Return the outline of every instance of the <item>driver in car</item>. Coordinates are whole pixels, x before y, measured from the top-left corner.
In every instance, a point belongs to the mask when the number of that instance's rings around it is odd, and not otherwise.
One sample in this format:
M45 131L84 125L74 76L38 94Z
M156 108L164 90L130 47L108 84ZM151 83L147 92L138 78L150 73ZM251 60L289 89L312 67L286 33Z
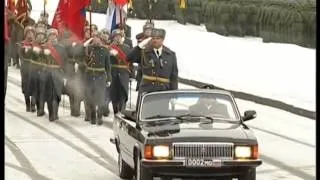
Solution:
M191 114L205 116L221 117L225 118L229 118L229 114L227 108L227 106L223 104L218 102L215 98L209 97L200 97L196 104L192 105L189 109Z

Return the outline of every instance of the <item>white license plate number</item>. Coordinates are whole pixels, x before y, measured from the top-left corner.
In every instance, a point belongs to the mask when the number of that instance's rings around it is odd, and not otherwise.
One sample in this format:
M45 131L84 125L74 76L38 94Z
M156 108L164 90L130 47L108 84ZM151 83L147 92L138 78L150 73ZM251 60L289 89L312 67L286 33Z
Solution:
M221 164L221 160L211 159L199 159L193 158L191 159L187 159L186 162L186 166L197 167L221 167L222 163Z

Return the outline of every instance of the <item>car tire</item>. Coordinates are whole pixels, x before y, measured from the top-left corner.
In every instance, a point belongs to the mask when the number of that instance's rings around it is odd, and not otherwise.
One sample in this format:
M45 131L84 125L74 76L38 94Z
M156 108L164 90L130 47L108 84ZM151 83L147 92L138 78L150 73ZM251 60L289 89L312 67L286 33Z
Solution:
M256 168L252 168L250 169L249 169L242 175L237 179L239 180L256 180Z
M120 152L118 154L118 169L119 177L123 179L132 179L134 174L132 169L122 158L122 156Z
M136 172L136 176L135 180L152 180L153 178L152 174L147 170L149 169L144 168L142 165L141 159L139 155L136 161L136 166L135 168Z

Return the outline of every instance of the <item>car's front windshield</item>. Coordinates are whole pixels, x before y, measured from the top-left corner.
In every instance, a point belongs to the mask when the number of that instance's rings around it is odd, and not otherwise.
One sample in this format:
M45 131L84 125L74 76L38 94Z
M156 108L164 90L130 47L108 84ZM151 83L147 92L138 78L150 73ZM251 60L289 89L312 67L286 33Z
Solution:
M163 93L148 95L144 97L141 110L141 121L151 121L165 119L172 119L179 118L177 119L188 118L190 121L190 118L203 117L211 119L220 120L239 122L239 118L236 112L236 108L231 96L229 95L218 93L189 92L174 92L170 93Z

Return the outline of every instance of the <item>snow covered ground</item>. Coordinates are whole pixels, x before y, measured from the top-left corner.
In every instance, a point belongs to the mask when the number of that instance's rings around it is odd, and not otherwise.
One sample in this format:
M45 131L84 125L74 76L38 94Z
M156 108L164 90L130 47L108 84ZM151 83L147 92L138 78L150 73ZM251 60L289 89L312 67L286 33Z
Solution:
M156 27L165 29L167 33L165 44L177 53L179 72L179 76L183 78L191 79L213 84L217 86L232 90L244 92L264 97L282 101L295 106L310 110L315 111L316 67L316 53L315 49L310 49L291 44L263 43L261 38L250 38L226 37L213 33L207 32L204 26L186 25L181 25L174 21L155 21ZM135 35L141 32L145 20L128 19L128 23L132 28L132 39L135 44ZM99 29L105 27L106 19L104 14L98 14L92 13L92 19L93 23L98 25ZM37 20L43 7L41 3L34 3L37 1L32 1L34 11L32 12L32 16ZM48 5L47 9L50 13L49 22L52 21L53 15L58 1L48 1Z

